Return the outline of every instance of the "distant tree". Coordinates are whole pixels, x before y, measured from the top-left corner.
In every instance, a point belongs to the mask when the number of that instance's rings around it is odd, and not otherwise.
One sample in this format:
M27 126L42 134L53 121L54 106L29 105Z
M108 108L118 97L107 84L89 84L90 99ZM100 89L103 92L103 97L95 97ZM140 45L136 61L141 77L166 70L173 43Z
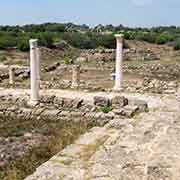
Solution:
M88 36L90 35L78 33L66 33L63 35L63 39L69 43L71 45L77 48L84 49L91 49L96 47L96 45L94 41L91 39L93 38Z
M180 38L179 38L175 41L174 50L180 50Z
M48 32L43 32L45 33L41 33L37 36L39 40L39 44L42 46L49 47L47 48L52 48L53 46L53 39L54 37L52 36L54 35Z
M24 51L24 52L29 50L29 38L27 37L21 37L18 41L17 45L17 49L21 50L19 51Z
M164 44L168 42L173 40L174 39L173 35L168 32L164 32L162 33L158 36L157 37L155 42L158 44Z
M9 33L0 33L0 49L3 49L15 47L17 44L17 38L13 36L9 35Z
M116 43L114 35L110 34L112 35L103 35L99 36L98 40L97 45L100 46L107 48L114 49L116 47Z
M45 31L52 32L65 32L66 30L66 29L65 25L61 24L56 24L58 23L50 24L50 23L45 26Z

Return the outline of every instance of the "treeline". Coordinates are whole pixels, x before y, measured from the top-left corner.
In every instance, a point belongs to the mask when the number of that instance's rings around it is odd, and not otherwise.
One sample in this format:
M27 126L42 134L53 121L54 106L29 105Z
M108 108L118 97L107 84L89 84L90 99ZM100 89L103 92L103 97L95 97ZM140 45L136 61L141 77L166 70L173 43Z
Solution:
M86 49L96 48L101 46L107 48L115 48L115 41L114 34L119 33L124 33L125 39L130 40L136 40L145 41L150 43L163 44L168 43L174 46L176 50L180 49L180 27L171 26L167 27L142 28L133 28L125 27L122 25L117 26L109 25L104 26L100 25L92 28L86 25L77 25L70 23L63 24L59 23L43 23L45 24L34 25L34 24L22 26L0 26L0 49L13 48L17 48L22 51L29 51L29 39L34 38L39 39L39 44L46 47L51 48L55 45L53 44L60 42L60 40L65 40L71 45L77 48Z

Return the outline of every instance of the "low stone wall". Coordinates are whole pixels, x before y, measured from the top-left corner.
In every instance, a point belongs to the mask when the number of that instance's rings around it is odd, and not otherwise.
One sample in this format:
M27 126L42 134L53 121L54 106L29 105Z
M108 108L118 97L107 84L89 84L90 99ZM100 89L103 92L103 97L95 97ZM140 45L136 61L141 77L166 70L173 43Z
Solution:
M79 62L89 62L93 60L100 61L114 61L115 59L115 54L116 50L114 49L92 49L88 50L82 50L80 54L78 59L76 60ZM160 54L155 53L149 49L145 50L146 49L141 49L132 48L128 49L124 49L124 59L127 60L140 60L144 61L155 60L160 60Z
M122 96L117 96L111 99L106 97L96 96L94 98L93 103L86 101L82 98L83 99L77 98L67 98L55 96L42 96L39 103L34 107L28 104L29 100L29 95L23 97L19 96L7 95L9 96L0 96L0 102L3 102L0 106L0 116L3 117L23 118L24 120L29 119L51 119L55 121L57 120L66 119L80 117L86 119L90 119L89 120L98 124L103 125L108 121L117 117L133 117L135 113L138 113L143 111L147 111L148 107L147 103L143 101L139 100L129 100Z

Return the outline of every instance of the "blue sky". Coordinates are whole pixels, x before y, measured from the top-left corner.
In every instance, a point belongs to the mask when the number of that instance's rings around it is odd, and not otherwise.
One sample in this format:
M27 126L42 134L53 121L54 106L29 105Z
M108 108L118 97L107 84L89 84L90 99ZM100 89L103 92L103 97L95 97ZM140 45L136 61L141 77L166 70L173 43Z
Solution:
M173 25L180 26L180 0L1 0L0 9L0 25L13 25L20 24L20 25L33 23L54 22L73 22L79 24L83 24L83 23L91 25L102 24L112 24L116 25L121 24L131 26L148 26L169 25Z

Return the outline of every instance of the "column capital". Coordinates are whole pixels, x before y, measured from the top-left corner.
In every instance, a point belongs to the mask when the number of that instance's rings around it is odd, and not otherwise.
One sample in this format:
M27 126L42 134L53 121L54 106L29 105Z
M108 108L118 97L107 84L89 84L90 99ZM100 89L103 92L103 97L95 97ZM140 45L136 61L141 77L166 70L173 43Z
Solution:
M33 49L38 47L38 39L31 39L29 40L30 48L31 49Z
M124 37L124 35L122 34L115 34L115 38L118 40L119 40L123 41Z

